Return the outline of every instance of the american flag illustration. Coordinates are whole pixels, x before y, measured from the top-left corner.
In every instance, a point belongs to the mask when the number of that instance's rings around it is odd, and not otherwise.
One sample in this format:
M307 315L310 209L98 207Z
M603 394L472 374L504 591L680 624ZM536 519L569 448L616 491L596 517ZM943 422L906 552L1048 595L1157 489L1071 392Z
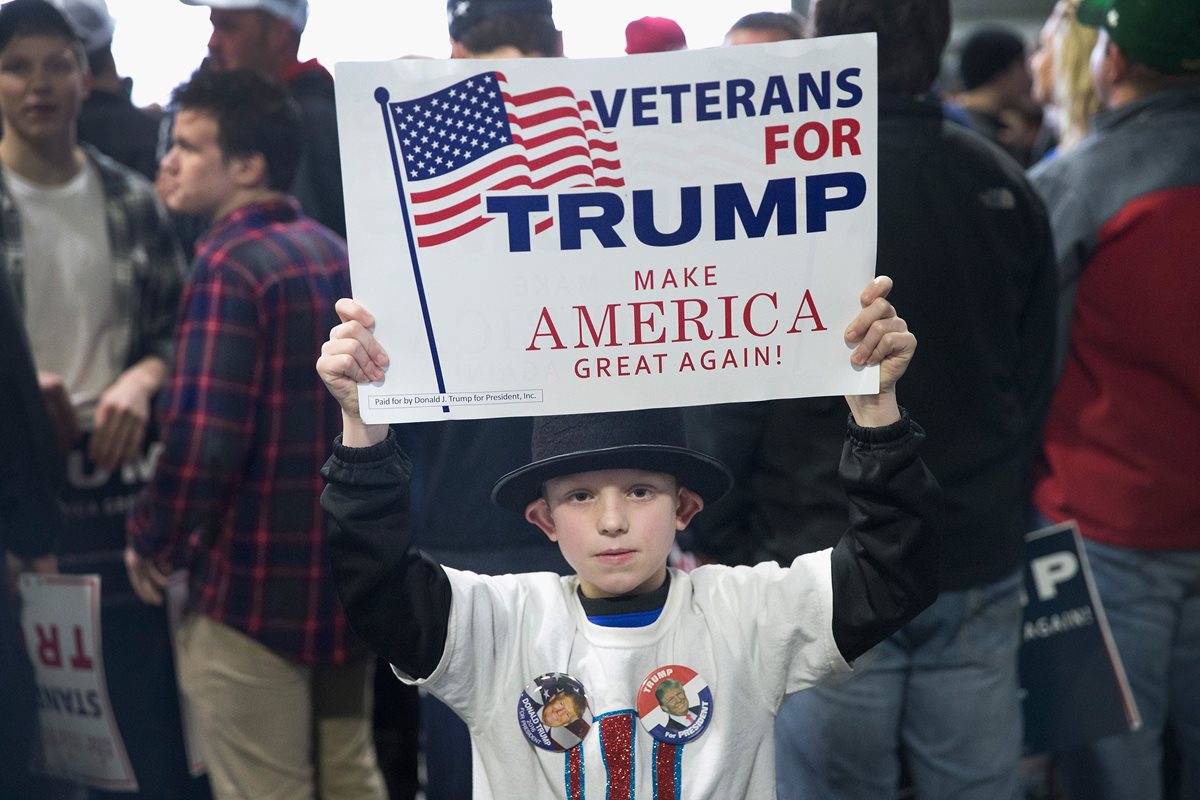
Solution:
M618 187L624 185L615 138L601 127L590 101L577 99L569 87L553 86L513 95L501 72L484 72L453 84L428 96L388 104L403 156L405 182L418 247L431 247L454 240L492 221L484 215L483 192L521 188L539 190L584 187ZM545 214L534 225L537 234L553 225L553 219Z

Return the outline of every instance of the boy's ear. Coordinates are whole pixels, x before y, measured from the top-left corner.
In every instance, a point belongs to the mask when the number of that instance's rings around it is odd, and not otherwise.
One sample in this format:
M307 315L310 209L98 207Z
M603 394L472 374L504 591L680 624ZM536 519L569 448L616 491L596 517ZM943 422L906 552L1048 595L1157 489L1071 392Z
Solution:
M685 487L679 487L677 497L676 520L677 530L683 531L698 512L704 508L704 500L695 492Z
M540 497L527 505L525 512L526 520L538 527L552 542L557 542L557 537L549 506L544 497Z

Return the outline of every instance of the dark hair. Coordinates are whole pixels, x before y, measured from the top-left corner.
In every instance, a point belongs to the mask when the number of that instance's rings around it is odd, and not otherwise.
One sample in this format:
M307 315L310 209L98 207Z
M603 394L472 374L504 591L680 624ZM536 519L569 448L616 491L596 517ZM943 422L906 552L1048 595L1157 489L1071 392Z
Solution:
M806 37L805 21L795 13L766 11L747 14L736 21L730 28L730 32L738 30L780 30L785 32L793 39L802 39Z
M291 187L300 157L302 144L299 109L284 87L262 72L248 69L217 71L201 69L194 73L189 81L175 88L171 102L181 110L199 111L211 115L218 125L218 144L226 158L261 154L266 161L269 188L285 192Z
M55 6L43 0L13 0L0 7L0 50L5 49L14 38L28 36L54 36L63 38L71 45L80 69L85 69L88 63L82 42L74 28L63 13Z
M505 46L511 46L528 56L538 55L551 57L561 55L561 34L556 28L552 17L547 15L516 13L485 18L462 33L458 41L467 50L473 53L486 53Z
M960 75L964 89L971 90L986 84L1016 61L1025 59L1025 44L1021 37L1011 30L1000 28L983 28L972 33L964 43L960 53Z
M941 58L949 38L951 19L949 0L821 0L816 6L814 25L816 36L826 36L870 32L878 33L879 84L881 89L919 96L928 91L939 74Z

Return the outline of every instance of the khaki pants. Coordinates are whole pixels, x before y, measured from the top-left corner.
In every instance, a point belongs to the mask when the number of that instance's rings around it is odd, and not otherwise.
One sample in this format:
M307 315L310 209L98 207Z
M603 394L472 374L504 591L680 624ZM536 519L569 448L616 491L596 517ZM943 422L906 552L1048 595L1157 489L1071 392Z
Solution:
M372 736L372 659L364 659L341 667L305 666L288 661L247 636L202 614L190 614L178 629L179 683L196 716L214 797L221 800L385 800L386 790L376 760Z

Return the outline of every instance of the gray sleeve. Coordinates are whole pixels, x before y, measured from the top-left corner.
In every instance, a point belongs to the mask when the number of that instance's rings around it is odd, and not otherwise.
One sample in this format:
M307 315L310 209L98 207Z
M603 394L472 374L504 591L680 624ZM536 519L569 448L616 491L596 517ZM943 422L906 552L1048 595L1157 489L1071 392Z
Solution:
M1098 226L1094 209L1060 164L1052 162L1044 168L1034 169L1029 178L1046 204L1050 219L1057 270L1058 300L1056 315L1056 328L1055 375L1059 375L1065 361L1077 287L1086 263L1096 248Z

